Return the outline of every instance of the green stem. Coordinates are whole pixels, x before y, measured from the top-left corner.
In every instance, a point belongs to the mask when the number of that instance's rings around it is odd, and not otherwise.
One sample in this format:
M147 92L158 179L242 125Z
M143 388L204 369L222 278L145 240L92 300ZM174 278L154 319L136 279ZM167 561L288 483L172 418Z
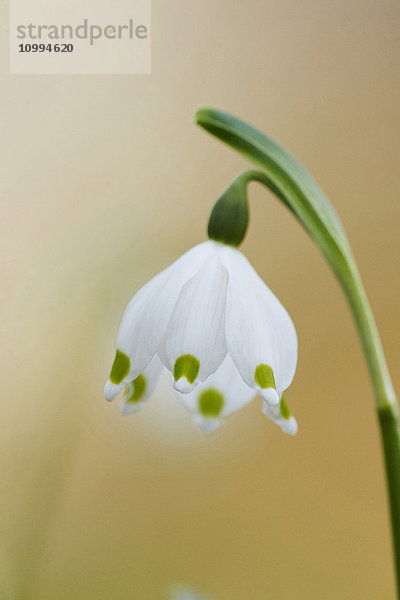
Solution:
M241 192L247 207L246 187L251 180L260 182L273 192L295 216L317 245L336 275L348 300L360 336L373 386L384 451L387 482L390 504L394 554L398 594L400 600L400 431L398 406L374 318L349 244L340 220L331 204L314 180L293 157L262 132L238 118L212 108L203 108L196 112L196 122L207 131L250 160L260 171L248 171L237 178L233 183L235 199L233 215L239 223L237 210ZM222 197L221 203L225 203L229 193L229 187ZM215 233L220 236L220 214ZM239 235L232 238L233 242L239 240Z
M398 598L400 598L400 529L400 435L398 415L398 411L389 407L378 409L379 419L384 451L385 463L388 489L390 501L392 530L393 534L393 540L394 556L397 579Z
M397 595L400 600L400 427L398 406L380 339L369 303L354 261L348 277L340 280L349 302L356 323L363 347L374 391L383 447L391 518L394 561L397 583Z
M357 327L362 344L374 391L376 403L376 407L378 411L388 409L394 411L397 419L397 405L395 393L392 384L380 338L372 312L358 271L354 259L349 256L346 266L346 270L342 270L339 280L349 302Z
M400 426L398 406L379 335L370 305L366 294L354 258L348 248L340 261L340 268L335 264L331 265L348 300L358 331L362 344L374 392L383 445L391 516L395 566L397 581L398 596L400 600ZM271 184L271 180L264 172L251 170L243 173L234 180L236 184L241 184L244 190L249 182L254 181L261 183L281 197L280 190L275 188Z

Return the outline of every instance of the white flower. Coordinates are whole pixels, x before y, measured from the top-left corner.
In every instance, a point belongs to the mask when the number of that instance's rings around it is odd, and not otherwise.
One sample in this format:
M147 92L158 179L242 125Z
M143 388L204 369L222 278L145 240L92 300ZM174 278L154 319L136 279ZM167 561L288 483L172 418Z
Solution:
M221 418L246 405L257 392L264 400L263 411L287 433L296 434L297 425L283 398L283 393L293 381L297 360L297 336L292 320L282 305L261 279L247 260L236 248L210 240L192 248L169 267L156 276L135 294L126 308L118 334L116 356L109 379L105 387L105 398L110 401L124 389L123 412L133 412L152 393L163 368L167 368L173 376L173 384L184 404L193 413L195 422L206 431L212 431L219 426Z

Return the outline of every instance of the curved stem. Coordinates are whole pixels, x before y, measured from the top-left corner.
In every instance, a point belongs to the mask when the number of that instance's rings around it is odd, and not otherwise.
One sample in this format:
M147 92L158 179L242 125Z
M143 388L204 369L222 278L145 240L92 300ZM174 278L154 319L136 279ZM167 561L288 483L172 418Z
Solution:
M346 270L342 271L339 281L344 291L350 305L363 347L366 360L374 392L376 403L377 410L389 409L393 410L397 416L398 411L396 399L380 338L368 299L366 294L357 268L354 260L352 256L346 265Z
M340 272L331 265L348 300L358 331L362 344L373 388L383 444L387 482L390 505L395 565L397 580L398 598L400 598L400 427L398 406L379 335L370 305L366 294L354 259L351 253L347 251L340 266ZM261 171L250 170L240 174L235 181L239 181L245 186L252 181L260 182L281 197L280 190L273 187L270 178Z
M363 347L374 391L383 445L387 482L390 504L395 566L397 576L398 596L400 600L400 431L398 407L379 336L370 306L344 230L334 208L309 173L291 156L270 138L249 124L227 113L211 108L203 108L196 112L196 122L207 131L250 160L261 171L248 171L238 177L245 196L247 183L254 180L262 183L276 195L295 216L317 245L336 275L348 300Z

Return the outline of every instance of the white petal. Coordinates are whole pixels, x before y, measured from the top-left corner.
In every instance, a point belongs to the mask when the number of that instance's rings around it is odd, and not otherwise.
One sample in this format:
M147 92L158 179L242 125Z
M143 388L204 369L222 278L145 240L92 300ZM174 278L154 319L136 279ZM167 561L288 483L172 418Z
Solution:
M193 422L206 434L210 434L214 432L221 427L221 419L215 418L206 418L199 415L193 415Z
M203 381L216 370L226 356L225 321L226 294L228 279L228 274L226 270L221 264L217 256L212 256L204 265L197 274L184 285L177 301L166 330L163 343L159 347L158 354L165 365L174 375L176 389L183 393L189 392L199 381Z
M205 382L201 383L191 392L187 394L180 394L181 399L186 408L193 414L193 419L196 424L202 428L205 433L210 433L220 426L222 418L239 409L250 402L255 395L254 390L250 388L244 383L230 357L228 354L224 361L214 374L207 378Z
M242 254L237 250L226 246L220 254L221 260L229 272L226 319L226 334L228 351L245 383L254 389L271 405L279 404L279 396L291 383L295 373L297 361L297 336L292 320L285 309ZM273 375L271 384L271 372L267 369L272 369Z
M155 355L145 370L134 380L126 386L122 403L120 409L123 414L129 414L138 410L144 402L150 398L154 391L164 367L159 359L157 355Z
M118 396L121 391L126 388L124 387L128 384L124 383L118 385L114 384L109 380L105 383L104 392L105 399L109 402L111 402L114 398Z
M106 384L105 393L107 399L113 399L125 385L137 377L146 367L154 355L163 336L175 304L183 285L196 274L210 255L217 253L214 242L205 242L194 247L183 255L169 267L157 275L141 288L130 301L124 313L117 337L117 348L123 360L127 359L127 369L122 364L122 377Z
M286 405L286 411L282 409L282 399L278 406L270 406L265 402L263 402L262 412L267 416L274 422L281 427L282 431L290 435L296 435L298 428L297 422L295 418L289 412Z

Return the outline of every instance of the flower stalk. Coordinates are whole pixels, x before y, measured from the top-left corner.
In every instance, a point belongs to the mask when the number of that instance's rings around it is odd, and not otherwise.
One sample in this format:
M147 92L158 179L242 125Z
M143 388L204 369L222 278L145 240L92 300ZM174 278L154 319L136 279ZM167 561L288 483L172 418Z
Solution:
M216 203L211 216L209 228L210 237L217 239L229 235L223 242L235 245L243 239L248 222L247 186L250 181L260 182L276 195L295 216L320 249L337 277L349 303L362 344L374 392L383 445L388 490L390 505L395 567L397 578L398 596L400 600L400 431L398 406L377 328L350 246L340 221L332 206L311 176L289 155L268 137L246 123L232 116L217 110L205 108L196 112L196 122L209 132L245 156L257 167L257 171L247 171L238 176ZM221 226L225 207L225 219L232 215L232 224Z

